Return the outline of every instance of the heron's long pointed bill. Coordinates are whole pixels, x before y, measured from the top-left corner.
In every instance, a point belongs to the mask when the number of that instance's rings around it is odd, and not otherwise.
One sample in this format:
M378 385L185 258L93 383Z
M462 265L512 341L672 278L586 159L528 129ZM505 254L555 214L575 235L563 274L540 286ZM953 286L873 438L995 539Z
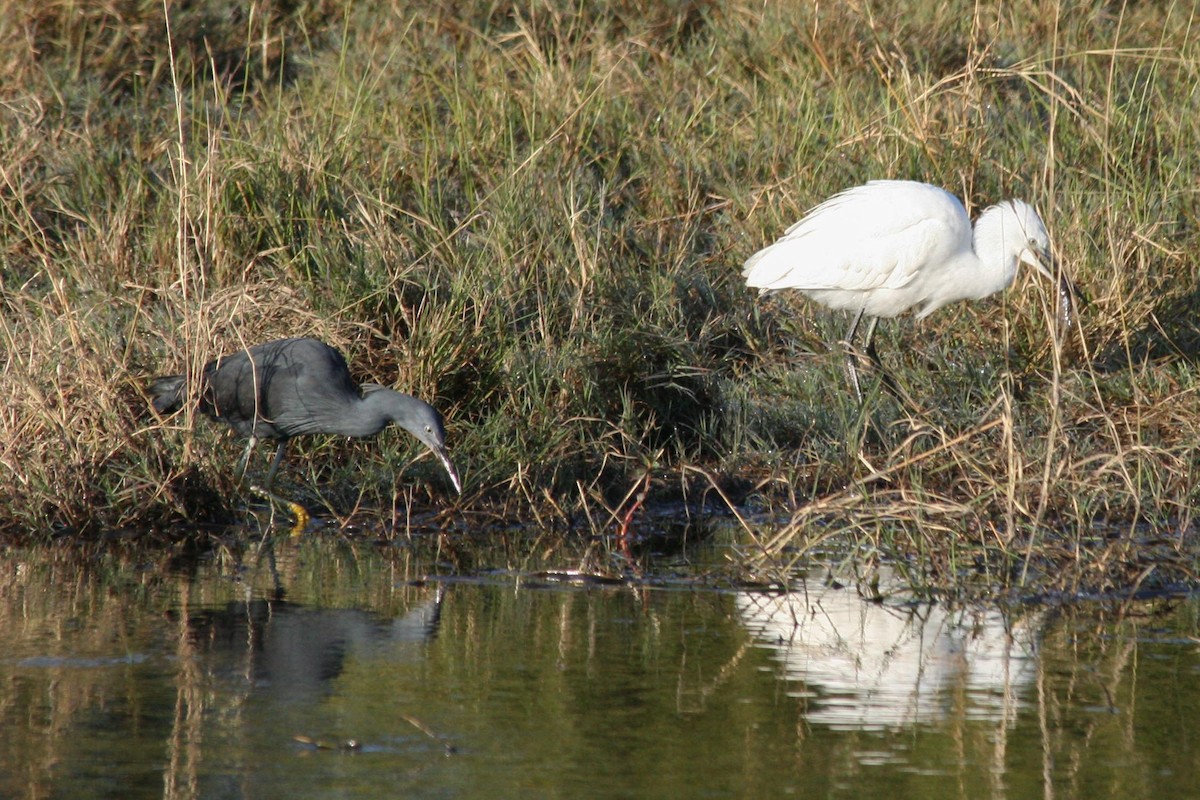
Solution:
M447 451L444 447L440 448L434 447L432 450L444 467L457 493L461 495L461 484L457 473L449 458Z

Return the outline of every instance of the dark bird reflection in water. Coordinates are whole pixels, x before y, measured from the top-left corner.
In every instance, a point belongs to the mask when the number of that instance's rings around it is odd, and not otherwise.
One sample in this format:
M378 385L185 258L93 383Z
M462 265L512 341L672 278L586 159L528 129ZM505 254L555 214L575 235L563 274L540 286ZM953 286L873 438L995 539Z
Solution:
M189 618L190 639L204 650L213 672L231 680L246 680L252 693L268 695L278 705L311 704L334 691L334 682L343 674L349 659L378 660L391 664L420 660L428 643L436 639L445 592L440 586L432 598L393 620L359 609L312 608L279 600L256 600L233 603L222 609L195 613Z

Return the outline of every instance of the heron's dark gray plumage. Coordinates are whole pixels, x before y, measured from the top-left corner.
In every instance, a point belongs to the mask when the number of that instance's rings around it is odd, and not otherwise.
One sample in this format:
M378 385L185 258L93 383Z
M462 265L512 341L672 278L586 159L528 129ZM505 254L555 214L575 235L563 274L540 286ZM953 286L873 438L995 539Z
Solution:
M393 423L409 431L438 457L458 492L462 489L447 452L442 417L433 407L418 399L373 383L354 384L342 354L324 343L310 338L293 338L267 342L215 359L203 368L198 396L199 410L212 418L225 421L250 442L239 466L242 471L253 448L259 439L276 439L279 445L264 484L269 485L282 459L286 442L294 436L320 433L356 437L371 436ZM187 396L186 378L179 375L156 378L150 386L153 407L162 415L180 409Z

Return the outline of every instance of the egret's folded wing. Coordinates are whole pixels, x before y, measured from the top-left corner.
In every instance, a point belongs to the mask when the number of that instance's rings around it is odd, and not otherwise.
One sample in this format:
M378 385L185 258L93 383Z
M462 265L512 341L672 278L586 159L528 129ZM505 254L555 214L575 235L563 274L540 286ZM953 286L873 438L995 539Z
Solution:
M742 270L748 285L764 292L790 288L805 291L899 289L910 283L925 263L944 256L949 240L957 247L964 236L969 247L970 226L956 198L935 187L904 182L873 182L842 193L821 204L792 227L779 240L750 257Z

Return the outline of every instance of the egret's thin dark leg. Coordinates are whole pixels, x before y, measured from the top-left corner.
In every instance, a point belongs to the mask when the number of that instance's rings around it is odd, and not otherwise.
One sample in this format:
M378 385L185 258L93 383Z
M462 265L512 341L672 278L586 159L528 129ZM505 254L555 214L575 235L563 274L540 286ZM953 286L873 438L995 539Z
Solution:
M883 387L898 400L909 401L885 368L875 346L874 335L879 318L870 316L863 337L863 352L870 360L873 368L878 375ZM857 352L853 346L853 337L864 315L861 309L855 316L845 340L846 356L846 367L850 382L860 406L863 404L864 397L862 391L857 368Z
M870 317L868 326L864 335L864 350L872 359L876 364L880 363L877 356L874 345L873 337L878 321L878 317Z
M857 371L856 358L853 343L853 339L864 313L864 309L860 309L855 315L843 342L846 360L846 368L849 381L859 404L863 403L863 397ZM873 331L877 318L872 317L869 324L868 339Z
M884 366L875 346L873 336L878 319L877 317L871 319L865 338L864 347L866 352L879 376L883 387L897 400L915 409L916 405L912 400L900 387Z
M894 385L890 377L887 373L878 355L873 338L879 319L878 317L871 317L868 324L864 337L863 347L865 352L872 363L872 367L880 377L886 388L893 389Z

